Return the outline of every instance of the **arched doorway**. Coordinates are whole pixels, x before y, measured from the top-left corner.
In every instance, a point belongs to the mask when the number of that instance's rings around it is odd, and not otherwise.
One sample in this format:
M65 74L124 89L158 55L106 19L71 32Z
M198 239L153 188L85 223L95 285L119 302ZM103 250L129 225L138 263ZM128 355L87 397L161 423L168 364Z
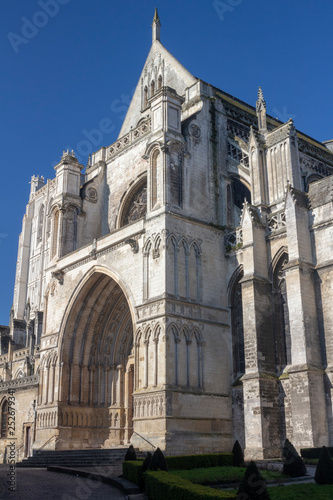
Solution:
M124 444L129 441L132 433L132 418L133 406L132 401L134 368L133 341L133 322L129 303L120 285L110 276L102 272L94 272L86 281L76 296L67 314L60 347L59 400L59 428L60 448L88 448Z

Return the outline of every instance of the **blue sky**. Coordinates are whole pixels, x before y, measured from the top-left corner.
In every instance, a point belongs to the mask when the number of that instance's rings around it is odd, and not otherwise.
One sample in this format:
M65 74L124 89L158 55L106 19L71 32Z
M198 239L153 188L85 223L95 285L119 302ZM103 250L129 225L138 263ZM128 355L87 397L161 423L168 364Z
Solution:
M8 324L8 316L12 302L18 238L29 193L29 181L33 174L54 178L54 165L60 158L64 149L73 148L85 165L88 152L110 144L116 139L127 106L151 45L151 25L155 6L158 6L162 25L161 42L194 75L251 104L255 104L258 86L262 86L269 113L285 121L292 117L297 128L321 141L333 139L332 61L333 35L332 24L333 4L328 0L317 1L267 0L175 1L125 0L118 2L103 0L16 0L2 5L0 32L2 78L0 82L2 181L2 195L0 199L0 270L1 276L0 299L0 324ZM93 134L95 145L91 139L91 131L99 128L104 118L111 120L110 130Z

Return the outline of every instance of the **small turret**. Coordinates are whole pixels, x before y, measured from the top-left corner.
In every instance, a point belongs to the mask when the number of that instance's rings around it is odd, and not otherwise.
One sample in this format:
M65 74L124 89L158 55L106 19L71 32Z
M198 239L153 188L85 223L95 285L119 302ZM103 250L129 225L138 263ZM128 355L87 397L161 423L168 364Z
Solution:
M256 111L258 119L258 129L260 133L264 133L267 132L266 110L266 103L264 99L263 94L261 87L259 87L258 92L258 99L256 103Z
M39 177L39 175L35 176L34 174L31 178L30 185L31 183L30 194L30 200L32 199L34 195L40 188L44 186L44 178L43 176Z
M160 41L160 31L161 25L159 17L157 8L155 8L155 12L153 21L152 26L152 40L153 44L156 40L159 41Z

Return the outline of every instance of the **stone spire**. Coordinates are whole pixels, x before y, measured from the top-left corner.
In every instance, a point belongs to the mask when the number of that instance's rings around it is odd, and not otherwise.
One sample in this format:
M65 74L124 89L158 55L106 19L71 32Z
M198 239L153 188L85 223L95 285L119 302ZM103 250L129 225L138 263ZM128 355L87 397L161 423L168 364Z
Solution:
M161 25L159 17L157 8L155 8L155 12L152 27L152 40L153 44L156 40L160 41L160 31Z
M259 87L258 92L258 99L256 103L256 110L258 121L258 128L259 132L263 133L267 132L266 110L266 104L261 87Z

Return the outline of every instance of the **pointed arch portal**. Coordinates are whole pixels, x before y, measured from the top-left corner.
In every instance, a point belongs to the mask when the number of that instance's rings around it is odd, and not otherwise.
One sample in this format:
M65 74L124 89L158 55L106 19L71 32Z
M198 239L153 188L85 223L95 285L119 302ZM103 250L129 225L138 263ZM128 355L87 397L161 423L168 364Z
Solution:
M128 442L132 433L132 401L134 368L133 341L133 325L132 316L128 301L121 286L110 276L101 272L94 272L86 281L77 294L67 314L60 351L59 418L60 440L62 432L71 442L73 447L96 447L108 445L122 444Z

